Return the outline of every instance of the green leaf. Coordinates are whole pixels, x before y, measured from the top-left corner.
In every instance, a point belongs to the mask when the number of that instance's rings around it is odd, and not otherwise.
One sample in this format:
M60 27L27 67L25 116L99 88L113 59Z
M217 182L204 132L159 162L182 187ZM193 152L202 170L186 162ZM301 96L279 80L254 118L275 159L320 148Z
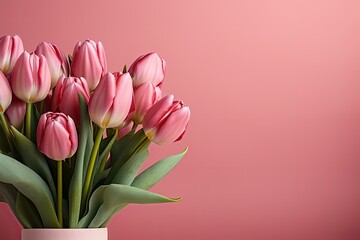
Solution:
M131 156L129 160L122 166L115 176L112 182L116 184L131 185L131 184L136 176L140 168L144 162L149 156L149 151L146 149L144 149L140 151Z
M33 203L21 193L19 192L17 193L16 204L16 213L17 211L19 218L20 216L20 222L25 223L25 228L41 228L43 227L40 216Z
M45 181L36 173L33 170L14 159L7 156L3 154L0 154L0 160L1 164L0 173L0 182L11 184L19 191L23 194L30 200L34 203L41 217L43 224L45 228L59 228L60 226L55 212L53 199L49 188Z
M21 218L21 215L17 213L16 206L16 199L18 191L17 189L10 184L5 184L7 183L0 182L0 202L4 202L8 204L10 208L20 223L24 228L29 228L32 226L27 223L28 222L23 222Z
M48 165L46 159L42 153L38 149L36 145L21 133L15 128L11 126L15 139L16 147L24 164L29 167L42 177L43 179L47 181L53 196L55 198L56 194L56 190L54 182Z
M116 184L113 184L104 186L103 192L98 195L102 195L102 203L95 216L89 225L89 228L97 228L101 226L113 213L118 207L124 204L131 204L129 203L138 204L165 203L170 202L176 202L180 200L179 198L168 198L161 195L137 188L131 186Z
M4 152L10 152L11 150L11 148L10 147L4 131L2 126L0 123L0 150Z
M131 185L142 189L149 189L156 184L162 179L177 165L187 152L188 148L186 148L182 153L168 157L159 161L144 171L136 177Z
M79 137L79 142L76 156L76 160L74 172L71 181L69 189L69 228L76 228L79 220L82 190L83 182L83 177L84 161L86 149L88 151L87 147L88 139L90 128L90 120L89 118L86 104L82 96L79 95L80 107L81 115Z

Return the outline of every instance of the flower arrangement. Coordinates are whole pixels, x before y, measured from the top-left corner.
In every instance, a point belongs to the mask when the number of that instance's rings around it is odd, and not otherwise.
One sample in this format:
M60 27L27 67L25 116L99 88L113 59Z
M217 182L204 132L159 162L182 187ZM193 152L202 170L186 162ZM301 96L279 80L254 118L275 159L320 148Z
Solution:
M140 57L127 69L126 64L121 72L108 72L105 51L102 44L89 40L77 43L72 55L67 56L54 44L41 42L33 53L25 52L20 36L7 36L0 37L0 201L7 203L18 220L24 228L100 228L106 226L113 215L130 203L141 204L175 202L180 198L170 198L148 191L176 166L187 151L161 160L140 173L140 168L149 155L148 147L153 142L160 145L164 145L180 140L186 130L190 116L190 109L180 101L175 100L173 95L162 97L161 87L165 76L165 61L155 53L150 53Z

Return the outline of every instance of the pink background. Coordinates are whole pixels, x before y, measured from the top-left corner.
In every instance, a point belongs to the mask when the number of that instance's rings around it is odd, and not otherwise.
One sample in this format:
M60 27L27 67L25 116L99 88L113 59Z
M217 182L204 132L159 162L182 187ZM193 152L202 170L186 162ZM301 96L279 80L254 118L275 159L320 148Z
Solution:
M120 70L124 63L130 64L137 56L152 51L158 52L168 63L167 74L164 91L184 100L192 109L191 123L183 141L164 148L154 146L149 164L172 153L179 152L187 145L191 148L185 159L154 191L174 197L183 195L184 201L174 204L140 206L132 205L117 215L109 225L110 240L153 239L236 239L257 240L300 239L345 240L360 239L360 24L360 1L332 0L301 0L193 1L74 1L7 1L1 0L0 34L20 34L28 51L33 51L39 41L45 40L56 43L66 52L71 52L76 42L88 38L103 41L111 71ZM19 240L20 228L5 205L0 206L0 239Z

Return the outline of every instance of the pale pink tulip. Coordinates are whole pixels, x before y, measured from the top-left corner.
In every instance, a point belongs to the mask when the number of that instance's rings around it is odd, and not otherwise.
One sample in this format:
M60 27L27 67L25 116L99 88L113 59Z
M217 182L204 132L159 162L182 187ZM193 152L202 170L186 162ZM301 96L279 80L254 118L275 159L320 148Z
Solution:
M60 113L47 112L40 117L37 129L37 145L40 151L50 158L54 160L64 160L69 157L73 156L77 149L78 145L78 136L76 130L75 124L71 117L64 114Z
M101 42L96 43L91 40L87 40L83 42L78 42L74 49L71 69L72 71L72 75L78 77L83 77L87 80L90 90L93 91L97 86L100 80L107 70L107 65L105 51Z
M135 88L134 93L134 105L135 111L133 117L134 121L138 124L142 123L145 114L147 110L157 102L161 97L161 90L159 87L155 87L152 83L144 83L139 86L139 87Z
M93 93L90 99L89 104L89 114L91 119L99 126L103 128L115 128L121 126L128 114L131 106L133 95L132 79L129 73L122 74L120 73L114 73L114 74L107 72L103 77L100 82L98 86Z
M18 58L24 51L23 43L21 39L17 34L13 37L9 36L10 35L6 35L0 38L0 71L2 71L5 75L9 75L11 72Z
M62 112L71 116L77 125L80 121L80 105L78 95L81 94L87 104L90 98L90 93L88 85L86 81L83 77L78 78L76 77L66 77L62 76L58 81L54 93L52 103L52 111L57 111Z
M48 65L46 60L44 56L38 56L34 53L29 54L26 50L19 58L14 67L10 81L12 89L15 95L20 99L28 103L38 102L46 98L50 89L51 81L51 77Z
M129 72L133 78L134 83L133 83L135 88L139 86L144 83L152 83L156 87L161 87L163 81L165 76L165 70L166 64L164 60L156 53L149 53L145 55L138 58L130 67Z
M0 71L0 113L4 113L9 106L12 100L12 93L10 85L8 80L4 74Z
M184 107L182 101L174 101L174 96L170 95L163 98L150 108L147 112L144 117L143 126L145 133L150 140L160 145L168 144L181 139L186 130L190 117L190 111L189 107Z
M35 51L35 52L38 56L43 55L44 55L47 61L51 75L51 88L55 87L56 84L58 80L62 75L67 76L69 75L69 64L67 56L54 44L49 43L45 42L41 42L37 47Z
M22 130L22 127L25 116L26 110L26 103L15 96L13 96L12 101L5 113L11 125L13 126L20 131Z

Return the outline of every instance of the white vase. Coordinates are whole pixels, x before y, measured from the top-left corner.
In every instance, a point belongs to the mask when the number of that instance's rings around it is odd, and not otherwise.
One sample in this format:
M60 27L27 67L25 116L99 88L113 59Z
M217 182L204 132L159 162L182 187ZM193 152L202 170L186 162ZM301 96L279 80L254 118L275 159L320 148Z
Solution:
M88 228L76 229L44 229L38 228L40 229L22 229L21 236L21 240L108 240L107 228L92 228L86 229Z

